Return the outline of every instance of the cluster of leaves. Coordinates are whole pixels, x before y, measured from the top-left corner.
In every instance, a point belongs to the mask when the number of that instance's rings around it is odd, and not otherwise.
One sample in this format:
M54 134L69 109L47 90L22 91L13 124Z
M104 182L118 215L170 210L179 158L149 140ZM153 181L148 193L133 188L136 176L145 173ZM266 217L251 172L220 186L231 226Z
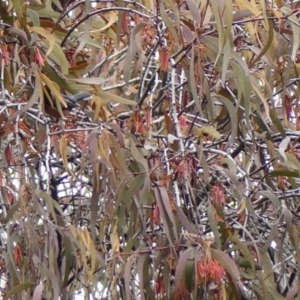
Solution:
M0 62L1 74L0 129L1 143L0 172L1 234L0 286L4 299L75 299L79 291L88 299L292 299L298 295L300 254L298 229L300 157L299 138L300 115L299 104L300 42L299 3L286 4L282 1L215 0L203 1L196 0L176 1L168 0L68 1L48 0L36 1L11 0L0 3ZM74 94L81 91L92 93L92 100L86 105L68 109L63 95Z

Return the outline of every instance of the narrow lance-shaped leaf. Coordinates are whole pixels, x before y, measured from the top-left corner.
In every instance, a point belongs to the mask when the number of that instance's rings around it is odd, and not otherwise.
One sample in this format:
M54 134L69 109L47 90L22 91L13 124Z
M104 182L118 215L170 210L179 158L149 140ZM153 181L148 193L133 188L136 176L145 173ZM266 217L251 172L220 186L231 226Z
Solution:
M189 258L191 258L191 256L194 250L193 248L190 248L184 251L179 255L179 259L177 265L175 275L175 287L179 289L180 285L182 278L184 274L185 267Z
M223 50L224 44L224 35L223 24L218 6L217 1L215 0L211 0L210 3L213 13L216 22L217 32L218 30L219 50L217 56L215 60L214 65L216 66ZM226 54L225 55L226 57ZM226 66L226 63L225 64Z
M135 38L138 33L142 30L143 30L146 25L145 23L141 23L137 24L130 34L130 43L128 47L124 62L125 64L123 72L124 76L124 80L126 83L130 80L131 70L133 65L132 63L135 55L137 51L137 47Z
M163 227L166 233L167 238L170 243L170 244L174 251L175 250L174 247L173 238L174 234L174 232L172 237L171 233L172 235L172 223L171 223L167 214L160 194L158 188L155 188L155 193L157 204L158 205L161 218L163 225ZM177 236L176 237L177 239Z
M292 61L295 61L298 51L299 47L300 39L300 32L298 19L296 17L288 7L281 7L280 10L281 11L286 15L288 16L287 19L288 20L293 31L292 39L291 56Z
M43 28L39 27L31 27L30 30L31 30L38 33L40 35L44 37L49 43L49 48L46 54L47 57L53 50L55 45L55 36Z
M242 284L239 272L239 270L235 262L227 254L220 250L215 249L211 249L211 254L213 258L214 258L221 264L231 277L234 283L240 290L241 292L243 289L243 284Z
M126 295L127 299L132 299L132 295L133 291L131 291L131 270L135 263L136 263L136 259L135 254L132 254L127 260L125 268L124 277L125 285Z
M240 240L236 235L232 235L230 238L230 240L238 246L241 252L245 258L249 261L250 265L250 266L255 273L255 264L252 256L247 246L241 241Z
M140 255L140 256L137 260L137 271L139 278L139 282L141 294L141 299L145 299L144 286L144 278L145 280L144 272L147 272L148 268L146 264L148 258L148 254L147 253Z
M222 246L220 235L218 228L218 223L215 217L215 216L212 205L210 202L208 205L207 215L208 215L209 224L213 233L215 237L215 239L216 245L218 249L221 249L221 244Z
M10 118L10 121L13 121L17 117L28 110L30 108L36 103L37 103L41 96L42 92L41 85L41 81L39 72L37 70L35 65L32 65L32 69L33 67L36 82L33 93L29 100L25 105L21 107L21 109L16 111Z
M162 20L163 20L167 27L170 31L177 45L181 45L180 44L177 32L171 20L167 14L166 11L164 4L161 1L160 4L160 11Z
M10 290L6 293L5 299L9 299L9 297L19 294L23 291L31 288L35 286L35 284L31 282L26 282L15 286Z
M220 95L216 95L215 97L220 101L221 101L226 108L229 114L231 122L231 135L229 140L226 146L227 147L232 144L235 139L237 135L238 122L237 117L237 113L236 115L237 108L235 108L231 102L226 98Z

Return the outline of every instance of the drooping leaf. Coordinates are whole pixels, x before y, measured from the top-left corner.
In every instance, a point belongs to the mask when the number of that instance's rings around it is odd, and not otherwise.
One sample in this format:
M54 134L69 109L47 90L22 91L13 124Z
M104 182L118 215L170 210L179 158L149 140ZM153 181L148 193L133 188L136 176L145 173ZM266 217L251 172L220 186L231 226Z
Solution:
M186 264L187 264L189 259L193 253L193 248L189 248L180 254L176 269L175 276L175 287L178 288L179 288L182 278L185 274L184 275Z
M47 57L53 50L55 46L55 36L53 35L43 28L39 27L32 27L29 29L37 33L42 36L47 40L49 44L49 48L46 54Z
M215 249L211 249L211 254L213 258L214 258L221 264L231 277L232 280L237 287L241 290L243 290L242 284L238 268L236 264L227 254L220 250Z
M35 284L30 282L26 282L15 286L10 290L6 293L5 299L9 299L9 297L13 296L20 293L25 290L26 290L35 286Z
M292 38L292 42L291 53L290 53L292 61L295 61L296 56L298 51L300 40L299 36L300 34L300 30L298 25L298 21L295 15L291 13L292 11L287 7L281 7L280 10L281 11L286 15L288 16L287 19L290 24L291 27L293 32Z

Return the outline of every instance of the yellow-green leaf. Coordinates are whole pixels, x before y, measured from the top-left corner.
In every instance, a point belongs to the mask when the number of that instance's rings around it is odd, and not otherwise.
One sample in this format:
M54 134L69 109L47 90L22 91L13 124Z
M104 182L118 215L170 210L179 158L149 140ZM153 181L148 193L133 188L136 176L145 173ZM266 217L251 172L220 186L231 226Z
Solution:
M49 48L46 54L47 57L53 50L55 46L55 36L49 32L45 29L40 27L32 27L29 29L37 33L45 38L49 43Z

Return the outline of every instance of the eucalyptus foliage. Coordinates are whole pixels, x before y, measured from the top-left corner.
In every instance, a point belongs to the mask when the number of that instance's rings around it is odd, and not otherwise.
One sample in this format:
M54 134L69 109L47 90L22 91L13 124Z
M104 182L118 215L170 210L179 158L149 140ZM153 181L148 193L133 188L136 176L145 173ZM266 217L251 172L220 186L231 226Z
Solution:
M74 1L44 0L38 1L10 0L0 2L0 67L1 71L0 128L0 182L1 224L0 285L3 299L79 299L121 299L293 299L298 297L300 252L298 225L299 221L300 127L299 93L300 54L299 1L210 0ZM91 93L91 101L69 107L65 98L80 92Z

